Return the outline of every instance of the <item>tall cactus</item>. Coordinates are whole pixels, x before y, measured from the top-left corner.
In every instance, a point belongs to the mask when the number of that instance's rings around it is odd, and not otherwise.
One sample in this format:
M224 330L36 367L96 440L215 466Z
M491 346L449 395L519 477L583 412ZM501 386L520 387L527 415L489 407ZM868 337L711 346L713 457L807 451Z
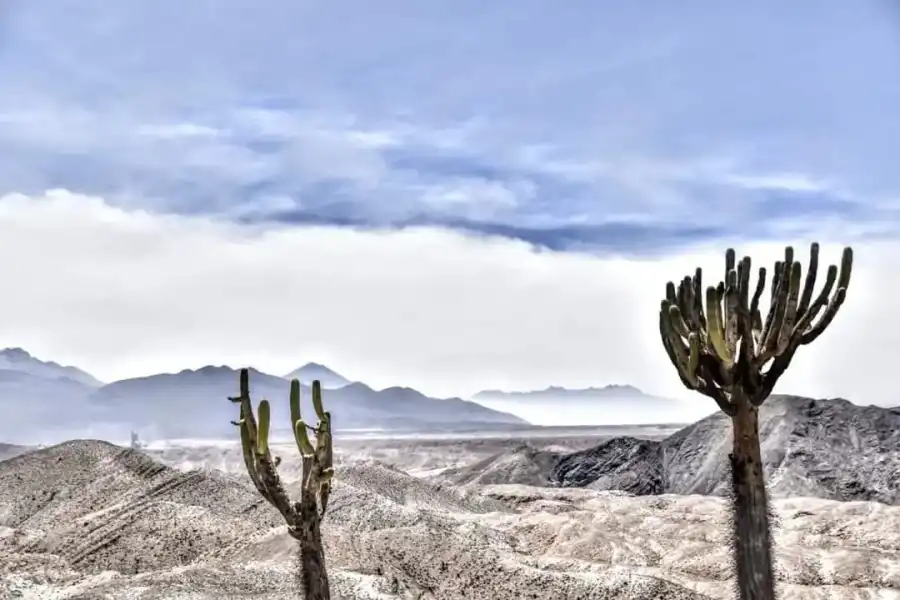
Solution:
M686 387L711 397L732 420L733 444L731 455L734 557L739 595L742 600L770 600L775 597L768 504L761 458L758 425L758 408L771 393L778 379L786 370L799 346L814 342L833 320L845 299L852 268L852 249L844 248L840 269L833 265L828 268L823 289L814 297L820 247L813 242L805 281L801 287L801 264L794 260L793 248L786 247L784 260L775 262L771 291L771 301L766 320L762 321L759 303L766 284L766 269L761 267L755 288L750 289L751 259L745 256L736 266L734 249L726 251L725 280L703 290L701 269L697 268L693 277L687 276L677 286L669 281L659 315L659 325L663 345L682 382Z
M330 591L320 530L320 522L326 511L333 473L333 443L330 413L324 410L320 382L314 381L312 387L312 400L319 422L315 429L315 445L309 436L308 429L313 429L302 420L300 408L300 382L295 379L290 382L290 414L293 433L302 458L302 487L299 501L292 503L276 470L281 458L272 456L268 442L270 423L270 406L267 400L260 401L257 411L258 421L253 412L249 390L249 371L243 368L240 372L240 396L228 399L240 405L240 418L232 423L239 427L245 464L249 475L258 492L281 513L287 524L289 533L299 544L300 574L299 578L304 600L330 600Z

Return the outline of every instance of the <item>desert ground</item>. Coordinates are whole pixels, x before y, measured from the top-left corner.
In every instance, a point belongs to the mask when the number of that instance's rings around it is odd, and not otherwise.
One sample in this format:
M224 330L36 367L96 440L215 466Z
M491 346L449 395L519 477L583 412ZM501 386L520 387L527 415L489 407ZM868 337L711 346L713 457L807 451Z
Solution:
M339 467L324 529L334 597L348 599L626 599L733 598L735 593L729 558L726 500L722 497L672 494L637 496L623 491L550 487L546 482L553 457L590 448L616 435L661 440L678 427L537 430L491 435L400 436L348 435L336 440ZM153 443L141 452L98 441L73 441L43 449L3 447L0 465L0 598L27 600L217 600L236 599L276 600L300 597L293 576L294 546L276 512L251 489L236 442L183 440ZM777 567L782 599L900 599L900 506L868 501L845 502L808 498L774 498ZM299 476L299 460L292 444L275 444L284 478L291 482Z

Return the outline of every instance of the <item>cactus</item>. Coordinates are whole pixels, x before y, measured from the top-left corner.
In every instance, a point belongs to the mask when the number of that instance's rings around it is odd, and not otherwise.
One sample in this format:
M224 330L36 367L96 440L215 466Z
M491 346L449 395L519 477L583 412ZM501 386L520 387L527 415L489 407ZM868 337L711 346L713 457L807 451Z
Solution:
M705 290L705 311L701 269L697 268L693 277L687 276L677 286L669 281L660 309L659 322L662 343L683 384L713 399L732 420L733 444L730 457L732 476L733 551L739 596L743 600L770 600L775 598L768 502L762 466L758 426L758 409L772 391L778 379L788 367L798 348L817 339L833 320L845 300L852 267L852 249L844 248L840 269L833 265L828 268L823 289L813 297L818 270L819 245L813 242L805 281L801 287L802 271L791 247L786 248L784 260L775 263L771 286L770 305L765 322L761 318L759 303L766 284L766 269L761 267L755 288L750 289L751 259L746 256L736 265L734 249L726 250L725 280Z
M273 457L269 448L270 406L267 400L260 401L257 410L258 419L254 416L249 391L249 371L243 368L240 373L240 396L228 399L240 405L239 420L231 422L239 427L245 464L250 478L260 495L280 512L287 524L289 533L299 544L300 583L304 600L330 600L330 591L320 530L320 522L326 511L333 473L333 443L330 414L323 409L320 381L314 381L312 387L313 403L319 422L315 430L315 439L311 441L308 429L312 429L302 418L300 408L300 382L295 379L290 382L290 417L295 440L301 455L303 472L300 499L292 503L277 473L280 457Z

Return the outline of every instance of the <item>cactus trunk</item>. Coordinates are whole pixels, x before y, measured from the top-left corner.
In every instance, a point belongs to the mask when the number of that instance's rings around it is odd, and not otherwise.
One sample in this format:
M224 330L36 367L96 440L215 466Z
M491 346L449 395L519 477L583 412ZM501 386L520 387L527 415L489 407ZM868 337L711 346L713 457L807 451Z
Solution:
M295 534L298 539L299 568L298 583L303 590L303 600L330 600L330 594L329 581L325 564L325 557L320 528L320 516L314 499L310 496L304 495L299 503L299 509L300 523Z
M743 600L774 600L774 584L772 548L768 501L761 456L758 423L758 409L745 398L732 397L737 410L733 418L733 449L730 457L732 476L733 546L739 598Z

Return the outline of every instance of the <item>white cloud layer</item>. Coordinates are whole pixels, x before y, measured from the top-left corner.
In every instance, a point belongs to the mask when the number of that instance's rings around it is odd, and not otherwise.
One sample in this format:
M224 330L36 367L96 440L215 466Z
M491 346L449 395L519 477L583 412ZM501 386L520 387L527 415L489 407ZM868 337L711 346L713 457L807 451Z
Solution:
M554 385L579 386L630 383L655 394L693 398L682 387L658 340L657 311L666 283L704 266L707 280L720 276L725 242L660 259L638 260L541 251L507 239L470 237L436 229L379 232L321 227L254 229L205 219L123 211L95 198L55 191L37 199L15 194L0 199L0 282L0 345L24 347L40 357L75 364L107 380L212 364L252 365L279 374L313 359L374 386L408 385L434 395L467 395L483 388L528 389ZM848 397L858 403L900 404L894 392L894 352L900 343L900 323L894 311L899 288L900 254L896 241L855 244L856 260L847 302L829 331L810 347L803 347L775 392ZM737 248L768 267L783 250L771 244ZM841 246L822 238L824 258L836 262ZM802 261L807 240L795 240Z

